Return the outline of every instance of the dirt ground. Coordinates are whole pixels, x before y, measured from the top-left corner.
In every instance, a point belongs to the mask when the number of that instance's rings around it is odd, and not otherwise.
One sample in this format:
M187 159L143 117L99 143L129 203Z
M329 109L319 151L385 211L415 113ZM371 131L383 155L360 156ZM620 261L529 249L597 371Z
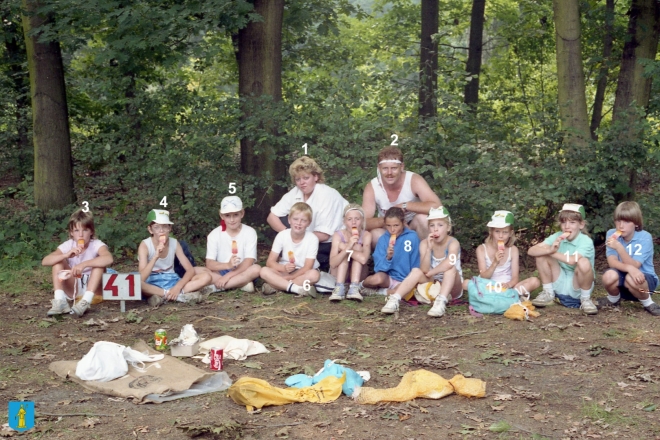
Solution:
M140 322L127 322L117 303L105 302L93 307L83 318L45 319L52 293L48 289L45 272L38 270L28 282L33 291L15 295L0 292L0 307L4 311L0 327L0 401L24 399L36 402L36 428L24 436L38 438L87 439L179 439L198 434L198 438L293 439L438 439L447 438L570 439L607 438L660 439L660 373L660 320L646 313L639 304L624 304L620 309L586 317L576 310L555 305L541 310L542 316L527 322L511 321L501 316L471 317L465 304L451 307L442 319L427 318L428 306L402 306L398 316L380 315L384 299L371 296L361 303L346 301L335 305L324 299L299 299L283 293L268 297L238 292L212 295L205 303L192 306L170 304L154 310L134 302L127 307ZM272 352L237 361L226 360L225 370L233 380L246 376L261 378L280 388L289 374L318 371L326 359L336 359L356 370L369 370L372 378L366 385L377 388L395 387L405 372L424 368L448 378L458 373L487 381L487 396L481 400L452 395L439 400L418 399L405 403L362 405L345 396L327 405L303 403L267 408L252 415L221 392L164 403L140 405L88 391L73 382L62 380L47 369L51 361L80 359L98 339L130 345L140 338L152 344L155 329L166 328L171 339L188 323L192 323L201 336L208 338L226 335L263 342ZM84 324L92 318L106 321L106 328ZM198 360L185 359L200 368L208 368ZM594 296L605 295L600 286ZM1 422L7 423L5 410ZM1 436L12 435L4 429Z

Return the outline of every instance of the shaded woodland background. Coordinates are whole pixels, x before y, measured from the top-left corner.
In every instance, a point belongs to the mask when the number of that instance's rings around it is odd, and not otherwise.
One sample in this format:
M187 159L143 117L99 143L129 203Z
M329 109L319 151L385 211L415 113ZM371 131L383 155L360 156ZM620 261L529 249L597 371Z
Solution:
M176 224L174 233L203 249L206 235L217 225L219 200L235 190L249 208L246 224L263 225L269 209L290 186L287 165L303 153L303 143L327 173L327 182L351 201L360 202L364 184L375 175L376 153L397 135L408 168L423 175L451 212L463 249L472 249L483 240L486 221L496 208L514 211L523 248L551 231L558 207L568 200L586 205L590 231L598 243L612 224L611 216L617 202L634 199L641 204L649 232L660 235L659 208L653 200L660 182L659 162L660 66L657 55L660 26L660 1L651 0L590 1L562 0L393 0L254 0L6 0L1 4L0 87L0 204L2 264L8 268L32 267L65 236L68 215L86 200L97 219L97 235L108 244L115 257L134 259L138 242L146 236L145 214L165 197Z

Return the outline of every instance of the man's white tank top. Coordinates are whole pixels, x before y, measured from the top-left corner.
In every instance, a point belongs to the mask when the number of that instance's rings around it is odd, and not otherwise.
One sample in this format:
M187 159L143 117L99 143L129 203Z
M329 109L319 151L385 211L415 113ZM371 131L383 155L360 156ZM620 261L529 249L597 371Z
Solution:
M419 202L419 200L412 191L411 184L412 177L414 173L406 170L404 183L398 197L395 201L390 202L386 192L377 177L371 180L371 184L373 189L379 217L383 217L388 209L392 206L406 202Z

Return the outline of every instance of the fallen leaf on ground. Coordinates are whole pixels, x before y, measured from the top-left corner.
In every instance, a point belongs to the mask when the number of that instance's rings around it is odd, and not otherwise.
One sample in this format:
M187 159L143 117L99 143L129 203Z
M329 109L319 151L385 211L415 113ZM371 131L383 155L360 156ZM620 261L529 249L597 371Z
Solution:
M498 394L493 397L493 400L498 401L508 401L512 400L512 395L510 394Z
M94 417L88 417L81 425L82 427L87 428L94 428L96 423L97 424L101 424L101 420L98 418Z

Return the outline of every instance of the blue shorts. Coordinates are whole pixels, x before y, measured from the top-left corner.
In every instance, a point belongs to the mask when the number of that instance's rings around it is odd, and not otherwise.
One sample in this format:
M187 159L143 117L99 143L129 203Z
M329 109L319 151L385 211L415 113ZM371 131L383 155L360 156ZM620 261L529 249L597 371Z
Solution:
M230 270L221 270L217 272L222 276L223 276L230 272Z
M617 272L619 276L619 281L618 286L621 298L625 300L638 301L638 300L629 290L625 285L625 278L628 272L623 272L617 269L609 268L604 273L610 270ZM648 285L648 290L655 291L658 285L656 278L652 275L642 272Z
M148 284L167 290L175 286L181 279L176 273L154 273L152 272L145 282Z
M555 293L555 297L559 300L560 304L564 305L565 307L572 308L580 308L581 304L581 300L579 298L575 298L571 296L565 295L563 295Z
M580 303L581 289L578 287L576 288L573 283L574 279L574 272L566 270L560 266L560 273L558 278L552 283L555 296L559 299L561 303L567 307L576 308L580 308ZM577 307L571 304L575 304L567 298L568 296L577 302ZM592 285L590 289L590 293L593 292L594 285ZM561 300L565 297L565 302Z

